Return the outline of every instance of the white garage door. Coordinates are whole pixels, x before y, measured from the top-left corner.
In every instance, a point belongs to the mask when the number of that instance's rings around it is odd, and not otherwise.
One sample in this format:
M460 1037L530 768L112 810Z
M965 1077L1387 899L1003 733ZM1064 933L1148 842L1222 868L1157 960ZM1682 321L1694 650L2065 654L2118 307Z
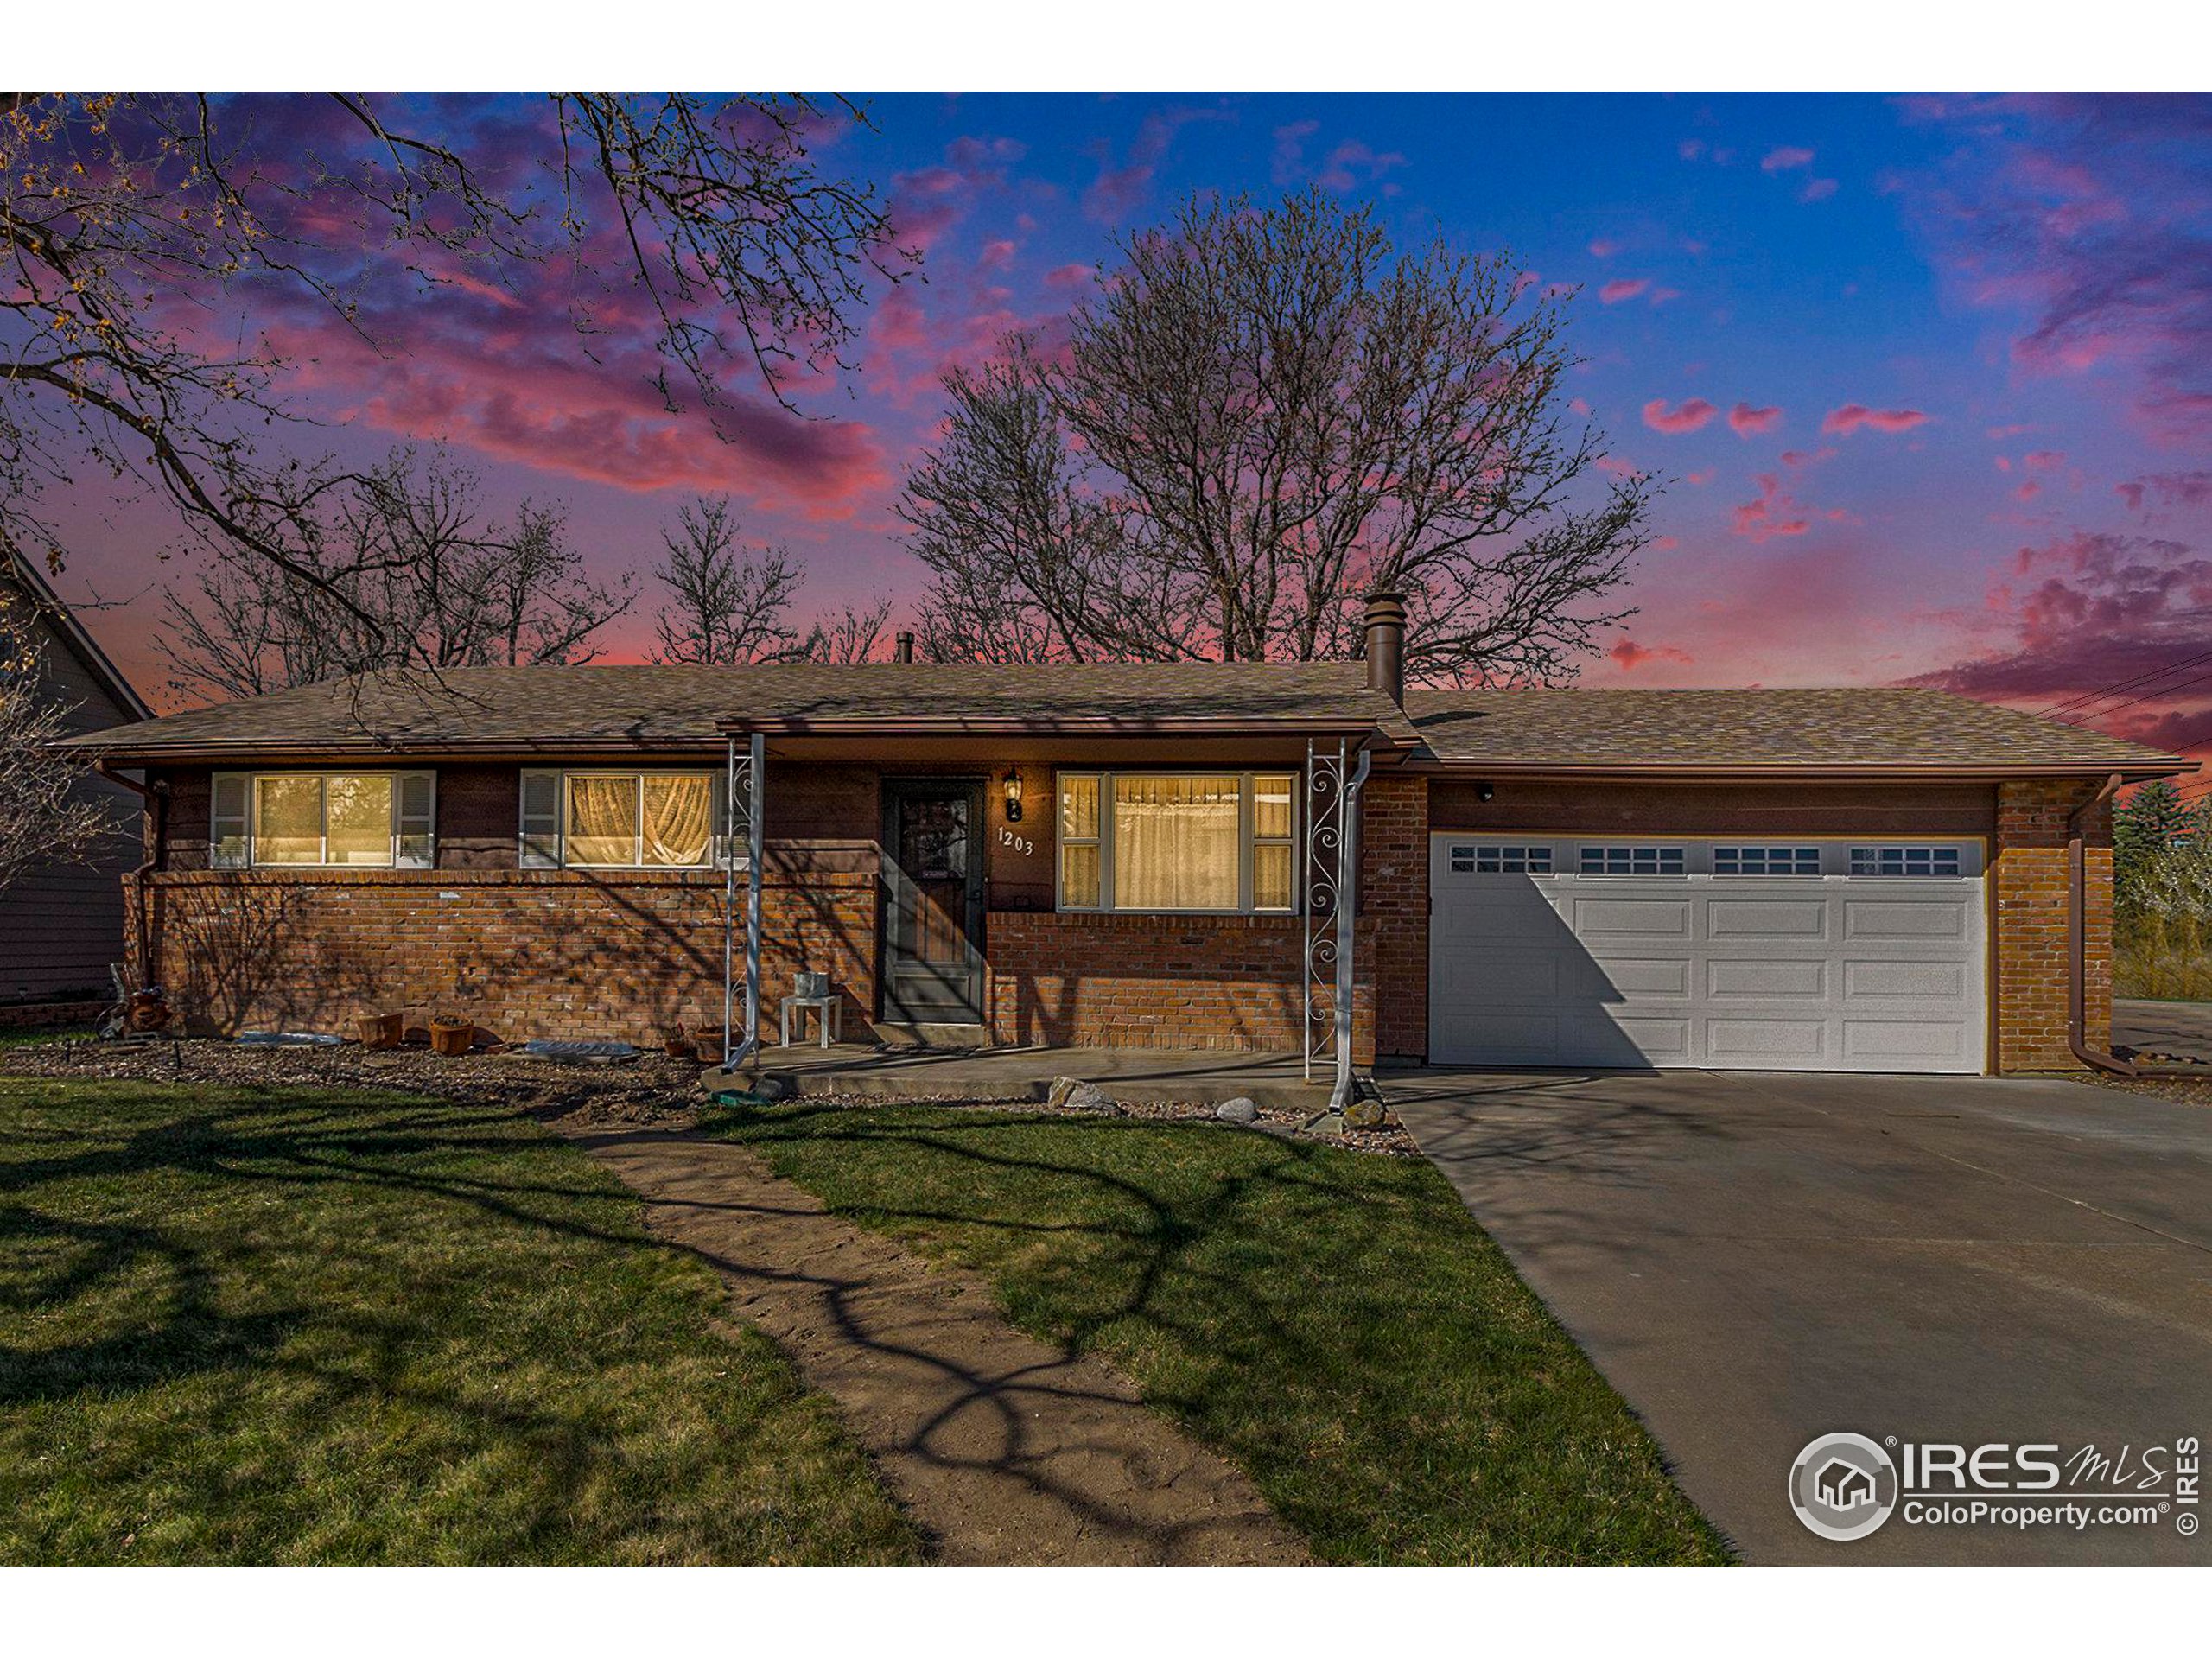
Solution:
M1980 845L1974 842L1818 842L1540 838L1441 834L1432 840L1430 1055L1433 1064L1978 1072L1986 1069L1985 916Z

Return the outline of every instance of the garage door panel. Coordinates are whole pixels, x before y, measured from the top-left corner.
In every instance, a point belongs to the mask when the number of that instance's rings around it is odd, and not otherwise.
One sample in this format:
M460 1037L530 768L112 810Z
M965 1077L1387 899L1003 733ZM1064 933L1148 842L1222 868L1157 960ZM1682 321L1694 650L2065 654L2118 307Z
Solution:
M1800 899L1779 899L1713 898L1707 902L1707 935L1716 940L1733 938L1786 938L1795 941L1821 941L1829 937L1828 906L1824 897L1812 896Z
M1549 843L1559 875L1485 875L1452 872L1440 848L1432 860L1431 1056L1440 1063L1973 1072L1982 1070L1986 1048L1985 893L1977 877L1848 875L1834 845L1823 861L1824 874L1713 874L1711 845L1680 838L1645 837L1683 849L1680 874L1583 875L1573 839L1529 836ZM1957 868L1979 872L1980 849L1961 848Z
M1859 959L1844 963L1844 993L1847 1002L1878 999L1961 1000L1967 995L1969 970L1966 963L1957 962Z
M1715 1061L1818 1064L1827 1058L1827 1022L1820 1018L1711 1017L1705 1021L1707 1058Z
M1829 963L1821 959L1799 960L1749 957L1709 960L1707 963L1707 996L1713 1001L1758 1001L1779 998L1822 1000L1828 995L1830 982Z
M1573 963L1559 950L1501 950L1491 952L1476 952L1453 958L1453 982L1460 994L1487 1004L1553 1003L1573 993Z
M1688 940L1692 935L1693 906L1688 897L1667 899L1575 896L1572 900L1572 931L1584 938L1646 937Z
M1952 1069L1956 1063L1970 1061L1976 1047L1970 1028L1959 1022L1885 1020L1847 1018L1842 1022L1845 1058L1878 1069L1929 1069L1929 1063L1943 1063L1942 1069Z
M1970 930L1972 907L1967 899L1946 897L1941 899L1913 901L1904 899L1845 899L1845 937L1848 939L1925 938L1964 939Z
M1694 963L1687 957L1625 957L1605 955L1589 957L1590 973L1585 981L1594 988L1613 994L1613 1000L1646 996L1687 998L1692 995Z

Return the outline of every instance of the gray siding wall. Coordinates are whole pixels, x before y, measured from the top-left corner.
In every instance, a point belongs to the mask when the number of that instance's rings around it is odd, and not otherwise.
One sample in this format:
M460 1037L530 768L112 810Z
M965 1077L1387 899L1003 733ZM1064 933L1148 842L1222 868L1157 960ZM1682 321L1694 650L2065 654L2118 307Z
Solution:
M140 797L88 773L79 787L86 795L109 806L117 832L91 863L37 868L0 892L0 1001L41 1001L72 991L107 988L109 963L123 961L124 931L123 878L143 858ZM67 721L73 731L92 731L130 721L136 715L120 704L63 639L42 623L42 692L74 707ZM19 604L24 597L4 563L0 563L0 599Z

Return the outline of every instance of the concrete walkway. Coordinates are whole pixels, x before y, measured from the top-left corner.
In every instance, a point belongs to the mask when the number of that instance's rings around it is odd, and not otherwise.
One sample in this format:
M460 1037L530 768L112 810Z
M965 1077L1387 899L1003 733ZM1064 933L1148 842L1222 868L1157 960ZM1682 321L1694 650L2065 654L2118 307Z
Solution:
M1756 1562L2212 1562L2212 1546L2168 1524L2073 1530L1909 1525L1898 1516L1863 1541L1827 1542L1800 1525L1784 1497L1791 1462L1815 1435L1843 1430L1904 1441L2094 1444L2107 1457L2212 1433L2212 1109L2074 1081L1689 1072L1509 1074L1440 1071L1386 1077L1393 1109L1521 1272L1662 1442L1688 1495Z
M649 1228L709 1262L732 1289L739 1312L779 1344L811 1385L829 1394L907 1510L932 1537L938 1560L960 1564L1296 1564L1307 1552L1241 1472L1143 1406L1130 1384L1103 1365L1023 1335L1004 1321L982 1278L923 1259L829 1214L804 1189L774 1177L750 1148L683 1131L572 1128L571 1136L644 1198Z
M737 1075L737 1087L773 1077L800 1096L836 1095L887 1098L1042 1101L1054 1079L1063 1075L1098 1084L1118 1099L1217 1103L1242 1095L1270 1109L1320 1111L1328 1104L1330 1082L1305 1083L1298 1054L1097 1046L954 1049L849 1044L801 1045L763 1048ZM702 1079L709 1089L730 1086L730 1079L711 1070Z

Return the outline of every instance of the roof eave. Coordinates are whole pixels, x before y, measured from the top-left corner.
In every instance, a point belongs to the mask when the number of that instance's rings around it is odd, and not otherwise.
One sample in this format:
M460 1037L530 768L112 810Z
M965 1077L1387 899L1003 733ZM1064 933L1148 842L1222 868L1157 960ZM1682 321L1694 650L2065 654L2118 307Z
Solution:
M1847 764L1762 763L1635 763L1558 760L1529 762L1425 756L1409 764L1409 769L1447 775L1490 778L1572 779L1580 781L1745 781L1778 778L1831 780L1999 781L2056 778L2105 779L2119 772L2126 782L2135 783L2197 771L2200 764L2175 756L2147 756L2135 760L2021 761L1971 763L1879 762Z

